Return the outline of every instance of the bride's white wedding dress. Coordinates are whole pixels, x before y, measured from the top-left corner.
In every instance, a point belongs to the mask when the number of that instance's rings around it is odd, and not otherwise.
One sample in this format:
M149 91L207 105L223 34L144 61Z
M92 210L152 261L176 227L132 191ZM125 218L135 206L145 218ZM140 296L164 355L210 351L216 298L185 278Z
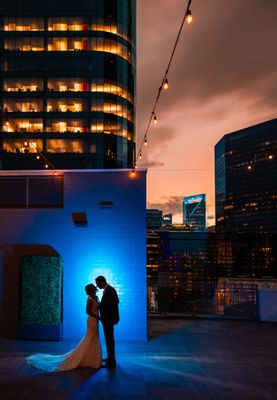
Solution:
M98 320L88 315L87 324L87 330L86 334L73 350L65 354L59 355L42 354L40 353L29 356L26 359L27 363L32 365L39 369L50 372L55 371L65 371L74 369L80 367L100 368L102 359L98 327ZM91 309L93 313L98 315L98 305L96 301L89 297L92 302L92 307Z

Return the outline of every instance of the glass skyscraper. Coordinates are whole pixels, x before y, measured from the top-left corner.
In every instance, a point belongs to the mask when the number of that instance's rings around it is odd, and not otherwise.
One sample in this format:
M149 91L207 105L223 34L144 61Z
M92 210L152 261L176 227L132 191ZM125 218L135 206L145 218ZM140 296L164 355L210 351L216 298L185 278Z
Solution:
M183 224L195 231L205 232L206 228L206 194L200 194L192 196L185 197L183 201Z
M136 68L136 0L1 0L0 17L0 169L43 169L48 160L56 169L75 168L124 168L133 166L135 147L135 90Z
M216 228L218 232L277 232L277 159L276 155L277 143L277 118L260 124L227 134L215 145L215 179L216 201Z

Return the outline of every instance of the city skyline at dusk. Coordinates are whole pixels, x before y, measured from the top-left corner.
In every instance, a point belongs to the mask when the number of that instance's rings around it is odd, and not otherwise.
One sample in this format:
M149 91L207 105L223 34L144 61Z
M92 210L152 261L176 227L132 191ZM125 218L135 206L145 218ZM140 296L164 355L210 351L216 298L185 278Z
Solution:
M261 5L257 0L237 0L230 2L215 0L208 0L204 2L193 0L191 5L193 24L184 26L168 77L170 88L162 93L156 109L158 125L151 125L147 139L149 146L143 149L143 161L138 165L148 167L147 194L147 204L149 208L158 208L173 213L173 222L182 222L182 197L206 192L207 197L207 225L214 225L214 147L223 135L276 117L276 108L277 56L275 51L277 35L275 24L277 5L273 0L268 0ZM170 2L164 0L148 1L143 0L137 3L138 13L138 49L137 66L138 72L137 97L137 150L141 143L159 87L161 83L188 2L177 0Z

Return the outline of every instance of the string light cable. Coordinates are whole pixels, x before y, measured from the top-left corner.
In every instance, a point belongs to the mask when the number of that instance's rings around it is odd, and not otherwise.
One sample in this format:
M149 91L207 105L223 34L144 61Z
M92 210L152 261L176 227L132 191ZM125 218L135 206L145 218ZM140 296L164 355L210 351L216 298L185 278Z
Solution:
M31 142L29 140L25 135L25 141L24 146L25 144L29 146L30 146L35 150L36 158L38 161L41 157L45 162L44 168L47 169L50 167L53 171L54 169L54 175L57 175L56 169L54 165L50 162L44 154Z
M25 139L25 141L24 145L29 146L30 146L35 150L36 158L38 161L41 157L45 162L44 168L49 170L49 166L53 171L54 169L54 175L57 175L57 172L55 167L40 150L31 142L29 140L26 135L23 135ZM6 125L9 122L7 117L6 118L7 120Z
M152 119L156 125L158 121L156 114L156 107L161 95L162 89L167 90L169 87L168 75L173 59L179 40L185 21L189 24L192 22L192 14L190 8L192 0L188 0L186 11L183 18L176 38L170 58L166 69L154 103L150 116L143 138L141 145L137 153L136 158L133 165L132 174L133 174L135 169L137 165L138 160L142 160L142 147L147 145L147 136L151 125Z

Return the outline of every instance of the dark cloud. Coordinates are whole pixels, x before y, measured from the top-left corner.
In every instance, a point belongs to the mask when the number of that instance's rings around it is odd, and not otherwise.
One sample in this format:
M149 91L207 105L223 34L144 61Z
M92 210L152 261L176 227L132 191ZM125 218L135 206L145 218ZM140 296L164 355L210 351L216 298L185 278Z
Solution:
M138 163L141 167L160 167L164 166L164 162L159 161L158 158L163 156L167 150L168 142L178 135L179 131L173 126L161 120L157 125L153 124L148 133L148 145L146 148L143 144L144 140L144 135L143 130L140 131L140 135L138 135L137 145L137 149L138 153L141 146L143 158L143 161ZM151 149L150 153L148 153L148 149ZM155 152L152 151L155 149Z
M277 9L277 0L266 0L261 5L261 0L207 0L203 1L194 0L191 7L194 17L194 23L189 27L185 25L175 54L169 74L170 90L162 94L158 107L158 112L165 118L175 112L186 113L190 107L200 108L215 98L229 94L238 95L242 101L252 96L256 97L256 102L273 107L277 105L276 92L272 87L273 77L276 73L277 57L276 47L277 39L276 21ZM175 40L184 10L184 2L179 0L170 0L170 6L168 0L141 0L138 6L140 19L138 26L138 111L139 127L143 126L150 113ZM178 134L177 127L172 129L167 126L162 128L159 140L169 141ZM222 116L231 110L223 107L216 112ZM210 117L215 118L216 114ZM155 135L152 129L151 134ZM171 132L171 136L166 135Z
M154 203L148 202L147 204L147 208L152 208L159 209L163 211L163 213L171 213L174 215L181 213L182 213L182 204L184 196L173 196L169 197L163 197L162 200L164 201Z
M190 76L185 85L190 89L190 96L205 98L235 90L249 87L254 82L276 71L276 26L277 4L274 0L265 1L262 8L259 0L233 0L228 2L220 0L207 1L203 2L195 1L193 6L197 20L187 36L183 35L184 51L179 51L175 61L175 73L183 84L182 76Z
M151 174L151 168L147 179L149 204L168 212L179 215L180 221L182 212L182 198L174 195L182 193L182 187L189 194L205 192L207 196L207 214L211 223L215 212L213 203L214 193L214 181L205 174L181 174L177 169L195 167L210 168L213 161L214 146L224 134L276 117L277 95L277 31L276 26L277 0L192 0L191 9L195 20L191 26L184 26L169 72L169 90L162 91L156 110L158 125L151 125L147 139L150 145L143 149L143 160L146 165L173 171L165 174ZM138 8L137 107L137 141L139 149L167 64L188 2L183 0L140 0L136 3ZM151 202L151 197L159 201L156 203Z

